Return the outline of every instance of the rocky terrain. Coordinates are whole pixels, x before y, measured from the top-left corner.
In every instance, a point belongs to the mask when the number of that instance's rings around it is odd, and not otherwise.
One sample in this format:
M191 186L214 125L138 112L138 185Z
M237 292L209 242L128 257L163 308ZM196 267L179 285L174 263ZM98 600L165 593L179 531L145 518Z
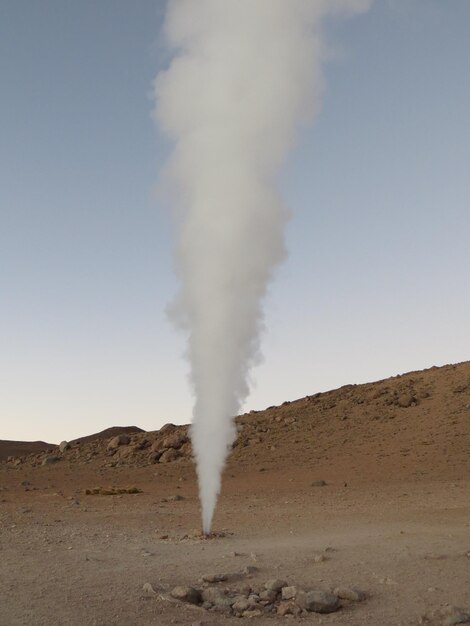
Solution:
M0 625L21 624L159 624L285 623L362 625L454 624L470 622L470 362L406 374L366 385L351 385L237 417L238 435L225 471L213 538L207 542L200 536L197 488L187 427L168 424L155 432L145 432L135 426L114 428L55 446L44 443L1 442L0 485L0 580Z

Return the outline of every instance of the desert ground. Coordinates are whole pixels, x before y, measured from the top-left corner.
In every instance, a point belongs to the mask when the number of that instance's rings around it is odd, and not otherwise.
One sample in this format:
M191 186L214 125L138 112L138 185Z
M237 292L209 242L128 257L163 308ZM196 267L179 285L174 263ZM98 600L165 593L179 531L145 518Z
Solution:
M144 432L135 427L113 429L61 445L0 442L0 626L132 625L314 624L358 626L441 625L470 622L470 361L407 374L365 385L352 385L237 417L239 433L224 474L212 539L202 539L196 479L186 427L167 425L156 432ZM276 578L297 589L334 592L339 598L334 611L326 614L299 608L295 598L263 600L266 583ZM191 604L171 596L175 586L188 586L204 592L215 587L220 597L243 594L250 606L237 612L226 603Z

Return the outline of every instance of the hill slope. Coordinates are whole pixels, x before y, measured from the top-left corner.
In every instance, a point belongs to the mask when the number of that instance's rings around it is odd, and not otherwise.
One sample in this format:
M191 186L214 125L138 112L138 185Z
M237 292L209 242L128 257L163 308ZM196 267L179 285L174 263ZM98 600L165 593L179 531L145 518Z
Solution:
M409 477L418 478L452 479L470 475L470 361L406 374L368 384L350 385L324 393L320 393L261 411L254 411L237 417L239 434L228 462L228 473L235 467L261 471L297 467L313 471L323 479L346 481L395 480ZM102 433L71 442L71 448L57 458L72 463L93 462L105 467L138 466L174 463L185 464L191 462L191 449L186 426L174 426L170 424L157 431L145 433L135 427L106 429ZM41 464L45 454L31 454L22 461L34 465ZM111 438L125 432L129 438L110 446Z

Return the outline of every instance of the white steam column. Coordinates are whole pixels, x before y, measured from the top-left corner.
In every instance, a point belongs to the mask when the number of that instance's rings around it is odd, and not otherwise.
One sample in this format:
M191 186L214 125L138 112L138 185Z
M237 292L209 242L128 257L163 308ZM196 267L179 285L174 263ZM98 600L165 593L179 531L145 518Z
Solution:
M297 127L311 120L317 108L321 91L322 19L334 10L359 11L367 9L370 0L169 0L164 29L173 57L169 68L158 75L155 84L157 124L174 140L174 148L165 174L173 189L178 238L175 248L181 290L172 311L189 334L188 352L195 398L191 435L197 467L204 533L209 535L226 457L236 435L233 420L249 392L248 373L259 358L260 331L263 325L262 302L274 270L285 254L283 236L287 215L276 185L277 175L295 138Z

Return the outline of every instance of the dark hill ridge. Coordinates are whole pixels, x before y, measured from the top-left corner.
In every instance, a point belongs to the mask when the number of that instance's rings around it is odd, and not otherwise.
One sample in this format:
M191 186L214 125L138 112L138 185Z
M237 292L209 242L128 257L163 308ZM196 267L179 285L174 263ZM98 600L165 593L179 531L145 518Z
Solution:
M38 453L44 451L55 449L55 444L52 444L41 441L28 442L22 441L0 440L0 461L6 460L9 456L18 457L34 453Z
M235 471L273 471L297 468L308 475L335 482L414 479L453 480L470 476L470 361L404 374L372 383L345 386L335 390L310 396L261 411L253 411L236 418L239 434L228 462L227 473ZM73 465L85 462L107 467L131 466L138 467L166 464L185 466L191 463L191 444L188 438L187 427L168 424L158 431L125 433L118 429L109 429L100 434L71 442L70 448L62 453L55 449L54 454L61 463ZM42 463L46 455L35 453L20 462L36 466Z
M109 439L121 434L125 434L142 433L146 431L136 426L115 426L106 429L97 433L75 439L70 442L72 444L85 444L98 439Z

